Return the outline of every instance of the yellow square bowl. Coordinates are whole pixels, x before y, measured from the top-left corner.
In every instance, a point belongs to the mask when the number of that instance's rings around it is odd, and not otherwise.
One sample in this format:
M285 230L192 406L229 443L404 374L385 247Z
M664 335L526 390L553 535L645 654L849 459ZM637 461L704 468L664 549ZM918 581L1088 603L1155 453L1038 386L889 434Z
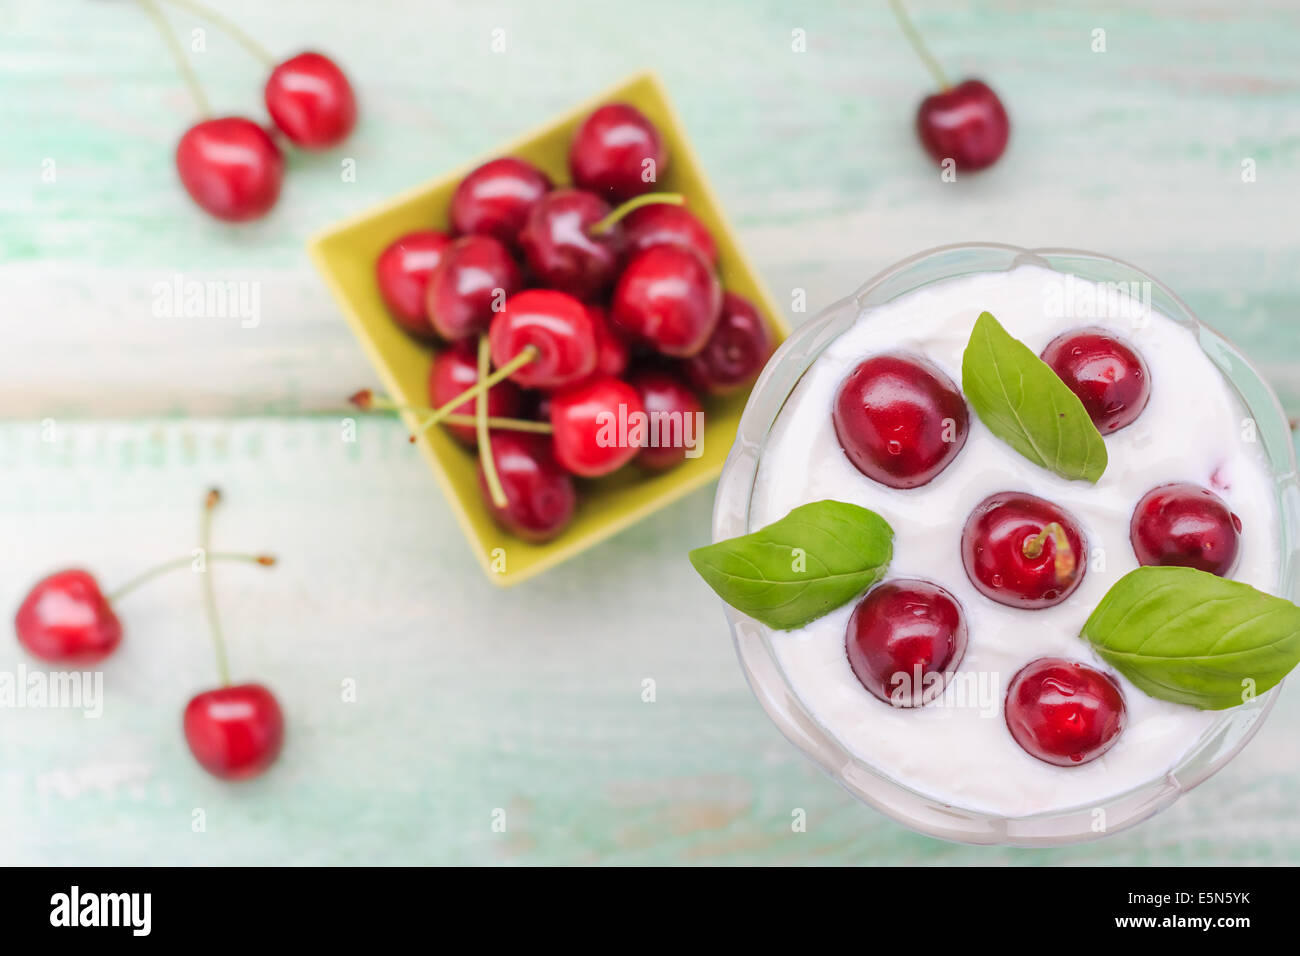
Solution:
M635 106L657 126L669 152L668 169L655 188L684 194L689 209L711 230L718 250L719 274L725 288L749 299L761 311L778 342L789 333L785 321L738 244L658 77L649 71L635 75L492 153L315 235L307 249L390 395L401 405L427 405L427 378L433 350L413 340L390 318L377 287L373 264L386 246L402 234L416 229L447 228L449 199L463 176L481 163L501 155L532 161L557 183L568 183L567 154L573 133L588 114L603 103L622 102ZM494 583L504 586L519 583L596 544L717 478L734 439L747 392L719 398L707 397L702 454L664 473L652 474L631 465L603 479L579 482L579 504L573 521L557 538L542 544L529 544L498 528L479 493L476 453L458 444L442 429L430 429L419 438L419 446L481 565ZM403 411L404 422L414 433L419 415Z

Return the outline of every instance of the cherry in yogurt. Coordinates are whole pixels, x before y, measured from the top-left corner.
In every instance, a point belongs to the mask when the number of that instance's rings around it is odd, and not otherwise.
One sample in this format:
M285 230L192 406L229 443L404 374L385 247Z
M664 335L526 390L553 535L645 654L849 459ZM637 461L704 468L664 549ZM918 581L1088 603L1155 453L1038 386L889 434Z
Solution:
M1131 424L1141 413L1150 399L1150 375L1144 359L1133 348L1103 328L1085 328L1064 333L1048 344L1041 357L1080 400L1094 423L1104 436Z
M1049 764L1065 767L1077 766L1097 759L1113 746L1126 725L1127 716L1123 695L1116 681L1108 675L1087 665L1058 658L1041 658L1029 663L1016 674L1009 685L1005 705L1005 719L1012 737L1030 755Z
M1190 567L1220 576L1227 576L1235 565L1239 554L1242 523L1221 498L1209 490L1191 483L1180 482L1161 485L1146 493L1137 503L1130 522L1130 538L1135 554L1142 565Z
M977 590L998 604L1025 609L1042 609L1062 603L1080 585L1086 569L1085 540L1074 517L1050 501L1027 493L1003 492L988 497L974 508L963 529L960 552L968 577Z

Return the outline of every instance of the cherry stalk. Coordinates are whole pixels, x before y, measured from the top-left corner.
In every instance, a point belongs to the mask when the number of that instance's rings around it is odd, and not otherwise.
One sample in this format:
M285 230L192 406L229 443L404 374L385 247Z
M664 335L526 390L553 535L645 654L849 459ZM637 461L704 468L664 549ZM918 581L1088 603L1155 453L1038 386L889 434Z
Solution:
M388 412L409 411L425 415L432 414L436 410L426 406L410 405L394 402L384 397L374 395L370 390L366 389L350 395L349 402L361 411L384 411ZM546 434L552 431L550 423L503 417L487 416L486 421L489 428ZM440 419L441 423L477 427L478 415L449 414ZM456 405L465 402L465 394L461 393L456 399Z

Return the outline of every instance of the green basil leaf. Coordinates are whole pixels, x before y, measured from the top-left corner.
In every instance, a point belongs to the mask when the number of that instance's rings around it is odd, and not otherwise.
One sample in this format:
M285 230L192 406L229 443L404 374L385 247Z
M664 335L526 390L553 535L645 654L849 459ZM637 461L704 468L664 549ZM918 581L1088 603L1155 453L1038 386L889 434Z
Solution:
M1241 583L1194 569L1179 567L1142 567L1125 575L1110 589L1084 625L1083 635L1107 662L1150 696L1214 711L1235 706L1274 687L1300 662L1300 607Z
M784 517L758 531L693 550L688 554L693 566L715 592L731 606L778 630L787 630L800 627L853 599L882 577L892 555L893 530L883 518L868 509L835 500L824 500L797 507Z
M1080 401L1053 370L1027 347L1009 334L990 312L982 312L974 325L962 362L962 388L969 402L988 429L1027 459L1066 478L1096 482L1104 472L1108 454L1102 437Z

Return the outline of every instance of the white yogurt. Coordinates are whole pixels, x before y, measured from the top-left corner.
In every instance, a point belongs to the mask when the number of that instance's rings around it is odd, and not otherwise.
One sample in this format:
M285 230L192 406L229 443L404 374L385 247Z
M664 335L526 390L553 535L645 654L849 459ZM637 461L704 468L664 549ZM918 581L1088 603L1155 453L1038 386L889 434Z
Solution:
M896 709L876 699L859 684L847 661L844 635L855 601L797 630L772 634L774 650L795 692L818 721L853 754L894 779L940 802L988 813L1018 815L1096 804L1165 774L1216 720L1216 714L1151 698L1120 676L1129 722L1108 754L1082 766L1062 768L1039 761L1018 747L1004 724L1005 685L1025 663L1043 656L1065 657L1109 670L1079 635L1082 625L1109 588L1137 564L1127 533L1132 510L1145 491L1168 481L1190 481L1213 489L1242 520L1241 554L1234 578L1275 593L1279 576L1277 507L1263 448L1254 438L1245 408L1186 328L1113 289L1070 278L1040 267L1024 266L1009 272L979 274L938 283L866 313L811 366L786 403L765 446L751 505L751 531L778 519L800 504L827 498L859 504L882 514L896 531L889 577L924 577L958 597L969 625L969 644L957 677L938 701L920 709ZM987 310L1037 354L1060 332L1082 326L1109 327L1139 349L1151 371L1151 401L1136 422L1106 437L1109 465L1098 484L1066 480L1034 465L991 434L972 412L968 442L949 467L929 484L913 490L895 490L868 479L849 462L836 439L831 416L833 397L849 370L869 355L895 351L920 352L960 384L961 357L978 313ZM997 604L975 591L963 569L959 545L963 525L974 506L988 495L1005 490L1027 491L1062 505L1080 522L1090 554L1085 578L1070 599L1052 608L1026 611ZM1097 296L1105 315L1089 315L1089 293Z

